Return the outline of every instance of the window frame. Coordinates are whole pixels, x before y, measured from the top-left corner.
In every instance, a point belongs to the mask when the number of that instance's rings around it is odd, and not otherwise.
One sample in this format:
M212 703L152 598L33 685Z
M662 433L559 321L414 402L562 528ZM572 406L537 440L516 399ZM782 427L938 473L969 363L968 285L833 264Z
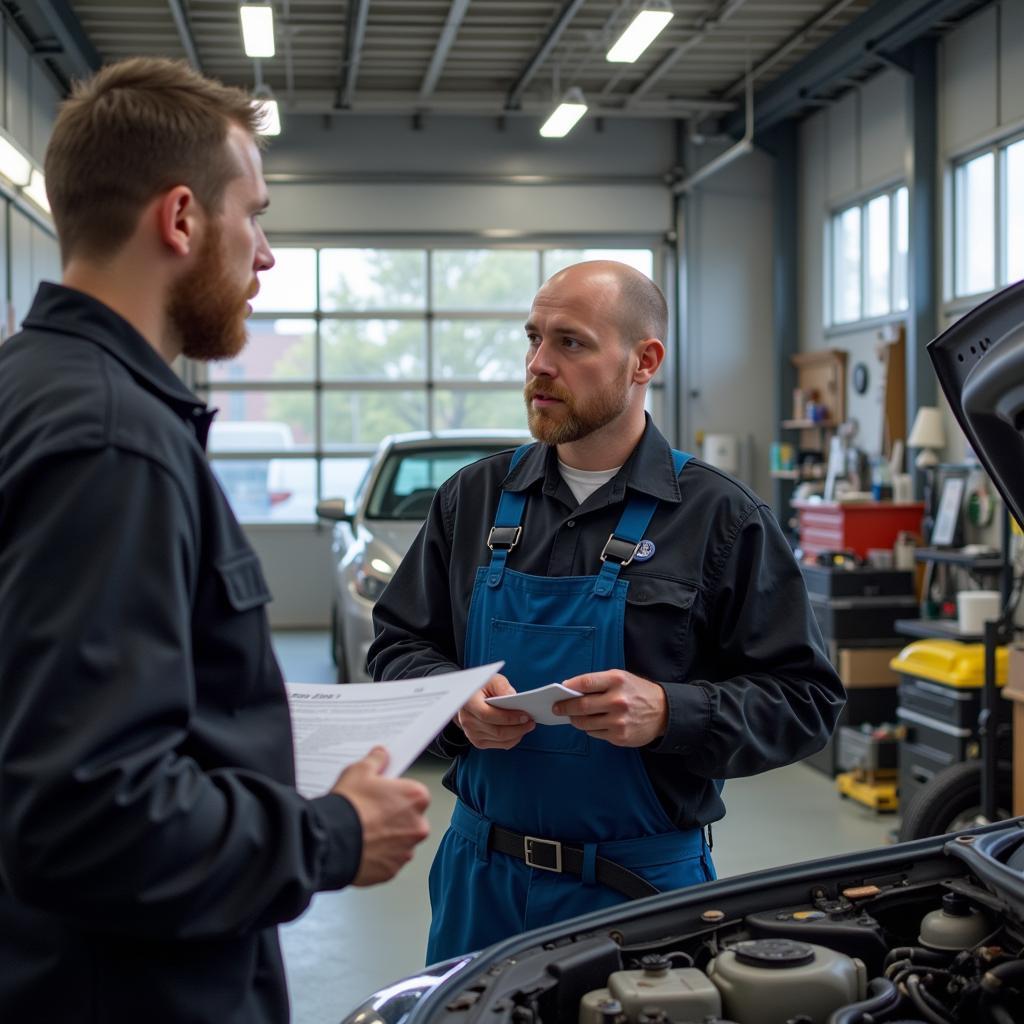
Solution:
M897 266L900 260L898 249L899 229L897 196L902 191L906 192L908 222L910 217L909 187L904 180L893 182L831 208L825 222L824 329L827 334L843 333L873 325L903 319L909 311L909 293L906 304L900 306L897 302ZM849 320L837 320L836 258L835 251L838 227L842 217L853 209L859 209L859 233L860 251L858 272L859 302L859 316ZM886 312L867 314L869 287L869 205L883 197L888 199L888 251L889 261L887 286L888 308ZM908 247L906 258L905 279L909 282L910 262L910 237L908 224Z
M372 459L380 442L327 443L324 434L324 404L327 394L363 391L421 391L426 397L426 431L436 431L436 395L440 392L522 392L522 377L488 381L447 377L435 372L435 323L439 321L526 319L529 310L452 309L434 306L434 253L461 250L531 251L535 256L536 289L543 283L545 256L549 251L609 249L650 251L652 256L652 279L664 289L665 257L663 238L562 238L499 244L488 238L448 239L398 239L270 237L272 249L313 249L316 310L278 312L262 310L251 315L253 321L303 320L314 323L313 377L275 381L256 377L238 380L210 379L207 364L188 362L186 379L201 398L208 401L212 392L311 392L313 396L313 442L293 449L249 451L211 451L210 460L227 461L257 459L314 460L315 502L334 495L324 492L325 463L339 459ZM425 305L423 309L324 310L321 302L321 251L334 249L421 250L426 256ZM323 363L323 324L331 322L349 322L363 320L405 320L425 323L424 375L410 378L360 377L325 377ZM239 517L241 522L266 527L316 525L315 513L304 518ZM670 375L663 371L651 386L650 405L654 406L656 420L663 411ZM672 350L669 338L665 346Z
M945 310L948 314L972 307L1010 284L1008 251L1009 237L1009 223L1007 218L1009 177L1007 169L1010 148L1024 141L1024 130L1019 130L948 158L948 215L947 222L951 240L948 250L948 273L945 277L946 283ZM993 155L993 203L994 287L976 292L959 292L958 286L964 261L963 236L967 233L964 224L965 211L961 210L959 182L964 168L975 160L989 154Z

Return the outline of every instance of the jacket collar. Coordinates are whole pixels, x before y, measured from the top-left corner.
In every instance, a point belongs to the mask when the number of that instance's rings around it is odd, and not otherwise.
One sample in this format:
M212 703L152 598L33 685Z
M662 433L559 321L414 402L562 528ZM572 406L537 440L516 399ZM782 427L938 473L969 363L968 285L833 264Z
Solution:
M622 501L627 488L649 495L666 502L679 503L681 499L678 477L674 470L671 447L654 424L649 414L645 414L646 423L643 435L624 465L611 482L610 501ZM508 474L502 484L503 488L513 492L526 491L542 481L545 494L554 495L562 482L555 447L546 444L538 443L533 445L513 471Z
M189 390L153 347L130 323L103 303L81 291L44 281L39 287L31 308L23 323L24 328L71 335L97 345L123 365L141 386L174 410L181 417L192 425L203 448L214 414Z

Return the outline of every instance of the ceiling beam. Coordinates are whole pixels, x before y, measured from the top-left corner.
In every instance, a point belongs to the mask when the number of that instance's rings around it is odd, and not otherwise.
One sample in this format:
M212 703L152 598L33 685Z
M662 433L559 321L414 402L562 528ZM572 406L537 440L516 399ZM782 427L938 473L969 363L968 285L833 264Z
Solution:
M438 40L429 66L420 87L419 100L424 103L434 91L451 47L454 42L471 0L453 0L444 26Z
M194 38L182 0L168 0L168 4L178 32L183 49L190 64L197 71L202 73L202 68Z
M369 91L365 88L359 91L358 105L353 109L341 109L334 104L334 91L309 89L296 91L288 103L289 112L297 114L332 114L342 116L357 116L380 114L408 115L416 110L419 92L412 90L398 92L383 90ZM737 109L736 101L681 97L666 99L649 97L627 111L614 101L606 105L595 103L590 108L588 116L614 118L633 117L676 118L703 115L726 116ZM529 97L515 110L503 109L504 96L499 93L477 93L435 92L430 99L430 110L435 113L493 118L498 115L510 117L534 117L550 114L550 102Z
M666 54L653 69L627 96L624 105L626 109L630 108L652 88L685 54L699 45L712 32L731 17L742 7L746 0L724 0L712 14L701 17L697 22L695 34Z
M369 0L349 0L347 12L346 39L346 51L342 74L340 78L334 107L342 109L350 109L353 101L362 53L369 7Z
M520 106L525 90L559 41L572 19L583 4L584 0L567 0L552 24L544 40L528 62L509 92L506 102L506 109L513 110Z
M756 130L759 135L789 117L796 116L818 96L855 74L858 69L891 53L897 53L945 19L977 6L979 0L879 0L866 12L839 31L813 52L759 91L755 99L757 114ZM724 127L729 134L740 135L744 129L742 115L734 115L725 120Z
M23 0L20 5L21 10L34 21L43 23L56 40L59 47L59 56L48 50L51 59L58 56L69 78L87 78L100 68L102 62L99 54L66 0Z
M754 83L767 71L803 43L815 32L824 27L856 0L839 0L835 4L812 19L774 51L752 69L750 76ZM745 74L737 78L722 94L727 98L743 93L748 76Z

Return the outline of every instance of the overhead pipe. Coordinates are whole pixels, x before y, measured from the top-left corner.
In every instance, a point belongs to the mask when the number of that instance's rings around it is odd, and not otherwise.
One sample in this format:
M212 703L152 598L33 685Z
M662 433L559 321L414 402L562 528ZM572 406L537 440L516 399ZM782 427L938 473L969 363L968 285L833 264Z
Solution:
M747 154L753 150L754 119L753 98L753 78L749 70L749 56L745 102L745 129L743 137L727 150L701 167L691 175L673 186L672 191L676 195L690 191L695 186L733 162L740 157Z

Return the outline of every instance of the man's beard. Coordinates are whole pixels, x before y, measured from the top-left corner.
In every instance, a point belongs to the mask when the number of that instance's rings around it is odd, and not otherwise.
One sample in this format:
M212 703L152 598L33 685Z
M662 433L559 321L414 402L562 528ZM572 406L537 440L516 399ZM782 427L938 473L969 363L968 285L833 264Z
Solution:
M611 422L623 413L627 407L629 394L627 381L621 381L583 401L578 401L560 386L549 380L534 377L523 387L530 432L537 440L555 446L578 441ZM531 401L538 392L559 400L562 404L552 409L535 407Z
M170 297L168 315L174 330L181 341L183 354L189 358L202 361L226 360L238 355L246 344L247 336L245 321L247 313L246 303L254 291L250 283L242 292L229 276L222 248L222 235L219 226L211 218L207 236L193 268L175 283Z

